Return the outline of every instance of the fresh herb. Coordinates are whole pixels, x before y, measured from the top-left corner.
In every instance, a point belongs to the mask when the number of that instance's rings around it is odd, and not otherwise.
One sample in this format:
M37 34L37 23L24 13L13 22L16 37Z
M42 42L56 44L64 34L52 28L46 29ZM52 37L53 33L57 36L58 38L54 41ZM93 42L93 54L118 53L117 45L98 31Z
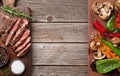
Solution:
M4 75L8 76L9 74L9 68L3 68L2 71L4 74Z
M26 14L22 12L19 12L14 9L13 9L10 7L6 5L7 6L3 6L2 9L8 13L12 14L19 17L25 17L29 19L33 19L33 17Z

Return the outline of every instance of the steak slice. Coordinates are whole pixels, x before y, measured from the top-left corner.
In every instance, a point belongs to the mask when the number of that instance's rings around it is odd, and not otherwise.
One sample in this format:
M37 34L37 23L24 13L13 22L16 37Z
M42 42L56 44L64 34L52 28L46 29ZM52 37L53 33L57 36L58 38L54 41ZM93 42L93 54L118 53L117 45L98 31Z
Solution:
M27 44L27 46L21 50L20 51L17 55L17 57L19 57L23 56L28 52L31 45L31 43Z
M10 18L8 25L6 26L5 33L7 33L8 34L13 26L16 22L18 18Z
M16 18L14 16L7 13L0 9L0 35L5 33L5 31L8 32L6 31L11 29L9 28L13 26L12 25L16 22Z
M13 36L15 32L15 30L16 32L18 28L21 21L20 17L12 28L10 32L7 37L5 44L7 46L13 37Z
M28 29L26 29L23 34L19 41L16 42L15 45L13 45L12 49L14 50L20 45L24 42L22 41L26 41L25 40L30 34L30 30Z
M16 21L17 19L15 17L14 19L10 19L8 23L8 25L6 25L5 32L6 33L1 34L2 36L1 37L4 44L6 40L9 32L12 27Z
M19 40L21 36L24 32L28 25L28 20L24 19L23 18L23 23L19 29L17 31L15 35L10 43L12 45L17 41Z
M8 20L9 16L5 16L2 14L0 14L0 35L2 35L5 31L6 23L8 22L5 22L9 20L9 18Z
M14 17L14 16L7 13L0 9L0 36L3 42L4 43L5 43L8 33L11 28L16 21L18 19Z
M15 52L19 52L21 50L26 47L26 45L30 42L31 38L32 37L28 37L23 44L16 49Z

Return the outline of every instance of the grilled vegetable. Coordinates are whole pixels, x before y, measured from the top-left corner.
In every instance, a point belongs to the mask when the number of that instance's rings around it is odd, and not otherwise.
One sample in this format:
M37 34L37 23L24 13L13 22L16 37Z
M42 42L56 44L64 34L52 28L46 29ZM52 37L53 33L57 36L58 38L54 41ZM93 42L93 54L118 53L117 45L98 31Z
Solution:
M101 21L95 20L93 23L94 27L101 33L103 33L107 32L107 31L100 22Z
M120 48L119 50L116 46L115 48L112 43L103 39L101 39L102 42L109 46L112 50L114 52L119 56L120 56Z
M93 53L94 60L95 59L99 60L105 58L105 55L101 52L100 48L97 52Z
M114 26L115 18L117 17L113 16L108 20L106 27L106 29L112 32L114 30Z
M115 28L120 28L120 13L118 13L115 20Z
M113 5L109 2L105 2L101 3L99 2L95 2L92 6L93 9L95 13L99 14L99 18L103 20L105 20L109 18L113 9Z
M107 59L96 61L96 68L97 72L102 74L107 73L111 71L120 67L120 63L119 60L118 60L114 58L112 59Z

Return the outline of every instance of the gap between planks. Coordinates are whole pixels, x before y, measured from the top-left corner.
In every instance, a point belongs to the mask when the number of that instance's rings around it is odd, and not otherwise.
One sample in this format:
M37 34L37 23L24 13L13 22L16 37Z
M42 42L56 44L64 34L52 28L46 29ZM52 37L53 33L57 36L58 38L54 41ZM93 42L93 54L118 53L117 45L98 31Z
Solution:
M88 9L88 0L42 0L44 1L40 0L42 1L38 0L31 0L33 1L27 0L18 0L17 2L17 6L23 6L30 7L32 10L33 11L32 14L35 19L35 21L46 22L88 22L88 13L87 15Z
M32 46L32 51L33 49L32 54L32 65L87 65L87 56L88 52L87 54L88 50L87 50L88 48L88 44L74 44L70 43L72 44L68 43L70 44L63 43L59 44L55 43L33 43Z
M32 69L32 76L87 76L88 72L87 74L87 67L85 66L33 66Z
M80 22L76 21L72 21L74 22L70 21L56 21L50 22L38 21L32 20L31 23L87 23L88 25L88 21L86 22L78 21Z
M88 42L88 27L87 25L89 24L85 23L32 23L31 26L32 34L31 32L32 38L32 42Z
M88 44L88 42L31 42L34 43L47 44L51 44L49 43L55 44L53 43L58 44Z

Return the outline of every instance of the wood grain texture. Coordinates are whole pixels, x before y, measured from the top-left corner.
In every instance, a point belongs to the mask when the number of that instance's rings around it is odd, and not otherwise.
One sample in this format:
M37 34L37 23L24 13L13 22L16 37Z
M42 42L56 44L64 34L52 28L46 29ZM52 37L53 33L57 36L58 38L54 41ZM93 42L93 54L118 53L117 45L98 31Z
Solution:
M87 23L33 23L32 26L32 42L87 42L87 34L88 36L87 32L88 28L87 26Z
M33 43L32 46L32 51L33 49L32 55L33 53L32 58L33 62L32 65L87 65L87 46L88 48L87 44L71 43L72 44L68 43L69 44L65 43L59 43L61 44L55 43Z
M32 72L33 70L32 76L89 76L87 74L87 70L86 66L33 66L32 70L33 68Z
M87 23L85 22L88 22L87 15L88 0L17 0L17 6L29 6L32 10L32 14L35 19L31 25L32 25L32 49L32 76L88 76L87 71L87 52L88 46L86 42L87 42ZM85 23L80 23L83 22Z
M35 21L48 22L87 22L88 18L87 20L87 6L88 8L87 0L18 0L17 5L18 6L27 6L31 8L33 12L32 14L34 18L35 16Z

